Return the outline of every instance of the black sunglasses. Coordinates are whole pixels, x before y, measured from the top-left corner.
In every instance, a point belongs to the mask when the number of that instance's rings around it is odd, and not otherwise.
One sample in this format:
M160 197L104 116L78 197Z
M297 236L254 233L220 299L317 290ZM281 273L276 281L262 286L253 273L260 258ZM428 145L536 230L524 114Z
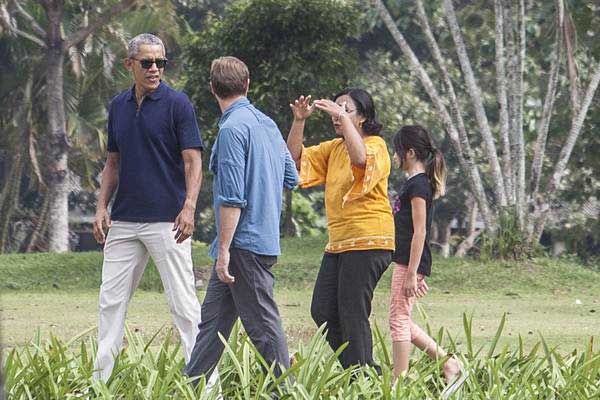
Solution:
M168 60L166 58L162 59L142 59L142 60L131 57L130 58L132 59L140 62L141 67L145 69L150 69L154 63L158 69L162 69L166 67L167 63Z

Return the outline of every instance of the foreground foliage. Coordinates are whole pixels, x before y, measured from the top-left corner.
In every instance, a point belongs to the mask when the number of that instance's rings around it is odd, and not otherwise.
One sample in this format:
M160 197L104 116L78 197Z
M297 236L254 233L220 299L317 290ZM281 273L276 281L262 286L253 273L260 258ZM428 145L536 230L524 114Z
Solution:
M127 331L127 347L118 357L113 376L107 384L92 381L93 358L96 348L95 341L80 339L91 332L88 331L66 343L53 337L43 344L39 339L24 348L12 350L5 362L6 389L9 399L125 398L130 399L215 399L219 396L216 387L208 390L203 376L195 390L190 384L190 379L182 375L183 360L170 335L160 344L154 343L154 337L145 343L137 333ZM445 385L439 371L444 360L432 361L421 355L415 357L408 376L393 388L391 384L391 361L386 338L375 328L375 352L383 371L381 377L371 368L343 370L337 360L337 354L332 353L320 331L294 353L295 363L278 379L256 351L245 334L236 326L219 365L223 398L231 399L269 399L273 396L283 399L409 399L438 398ZM464 316L464 337L461 343L439 331L437 336L463 361L468 377L464 385L452 398L485 399L590 399L600 397L600 352L594 352L592 338L585 352L574 351L566 356L548 347L542 338L530 351L525 351L522 340L517 348L497 350L496 346L501 335L505 320L501 320L496 336L486 347L474 348L472 338L472 320Z

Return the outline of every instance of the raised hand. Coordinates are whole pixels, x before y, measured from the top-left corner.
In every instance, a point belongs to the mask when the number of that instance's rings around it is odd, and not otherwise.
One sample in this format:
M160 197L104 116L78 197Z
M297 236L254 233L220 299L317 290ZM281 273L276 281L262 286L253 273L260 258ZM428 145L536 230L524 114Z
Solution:
M314 112L315 106L310 103L311 99L311 95L305 96L301 96L293 102L295 104L290 104L295 120L304 120L310 116Z
M335 118L339 118L343 114L347 113L346 102L341 105L338 104L333 101L326 99L314 100L314 107L315 107L327 113L331 116Z

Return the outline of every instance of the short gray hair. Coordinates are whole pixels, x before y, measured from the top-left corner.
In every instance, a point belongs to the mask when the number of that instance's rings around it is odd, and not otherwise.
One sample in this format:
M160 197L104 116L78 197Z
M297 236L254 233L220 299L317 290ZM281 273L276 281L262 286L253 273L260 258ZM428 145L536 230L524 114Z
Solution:
M127 56L131 58L137 55L140 49L140 45L160 45L165 52L165 46L160 38L152 34L147 33L143 33L136 36L129 41L128 45Z

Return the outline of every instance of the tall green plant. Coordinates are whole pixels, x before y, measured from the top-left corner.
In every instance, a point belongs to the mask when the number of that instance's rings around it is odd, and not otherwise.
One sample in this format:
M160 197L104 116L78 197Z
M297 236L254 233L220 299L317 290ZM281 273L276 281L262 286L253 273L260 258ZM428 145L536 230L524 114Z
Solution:
M78 337L65 343L52 336L45 344L38 339L24 347L10 352L3 366L6 377L6 390L10 399L40 399L53 398L70 399L88 397L104 399L118 398L135 399L216 399L219 395L218 385L208 390L205 377L201 377L196 387L190 385L192 379L182 375L183 360L169 335L160 343L155 342L157 335L145 342L139 335L127 330L127 347L118 356L113 376L107 383L91 381L95 341ZM237 324L232 332L219 365L223 398L240 400L277 398L294 399L390 399L412 400L439 397L445 386L439 370L446 359L430 360L424 353L413 360L407 377L391 385L392 369L387 338L375 329L375 355L382 368L381 376L371 367L344 370L337 359L339 352L333 353L328 347L321 327L306 344L301 344L294 355L295 363L280 376L276 376ZM436 339L462 360L467 378L462 388L451 399L517 399L521 400L548 399L596 399L600 393L600 353L594 350L592 338L584 352L563 353L548 347L543 338L529 350L524 349L522 340L516 348L497 348L506 321L504 315L492 341L476 350L472 342L472 319L465 317L464 344L441 330ZM89 331L79 335L85 337Z

